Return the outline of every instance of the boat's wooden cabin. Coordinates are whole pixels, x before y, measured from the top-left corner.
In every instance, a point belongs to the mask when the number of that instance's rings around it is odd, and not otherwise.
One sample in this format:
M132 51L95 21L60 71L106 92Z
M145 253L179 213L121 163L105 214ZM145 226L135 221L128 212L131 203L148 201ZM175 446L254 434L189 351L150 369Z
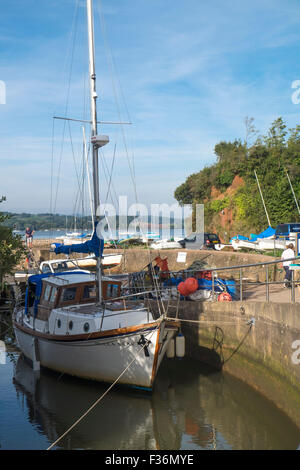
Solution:
M84 304L95 303L97 299L97 282L89 276L86 276L86 282L75 282L74 278L65 279L62 275L62 277L50 277L42 280L42 286L40 298L37 307L37 312L36 317L41 320L47 320L51 311L56 308L61 308L75 305ZM116 298L120 297L121 293L121 287L122 281L116 281L110 278L104 278L102 281L102 299L112 301ZM28 308L33 307L34 300L34 296L29 293Z

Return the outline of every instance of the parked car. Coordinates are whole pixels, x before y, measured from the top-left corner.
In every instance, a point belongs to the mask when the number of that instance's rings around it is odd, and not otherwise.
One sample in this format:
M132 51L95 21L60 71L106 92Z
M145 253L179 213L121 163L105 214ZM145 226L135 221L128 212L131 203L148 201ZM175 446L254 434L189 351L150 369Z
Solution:
M300 223L288 223L284 224L281 224L276 227L275 232L275 238L289 238L290 234L293 233L300 233Z
M220 244L221 242L217 234L211 233L198 233L193 232L189 236L184 238L184 239L179 241L180 245L184 248L189 249L215 249L216 245Z

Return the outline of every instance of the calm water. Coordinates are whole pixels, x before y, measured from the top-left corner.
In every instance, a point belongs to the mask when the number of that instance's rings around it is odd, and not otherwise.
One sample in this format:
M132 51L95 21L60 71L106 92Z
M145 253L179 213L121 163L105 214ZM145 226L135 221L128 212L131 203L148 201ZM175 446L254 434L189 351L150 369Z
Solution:
M225 373L207 371L197 362L190 360L172 360L166 358L160 369L153 394L146 394L122 388L113 389L95 409L67 436L58 444L57 448L68 449L145 450L250 449L297 449L300 442L300 430L293 425L290 420L253 389ZM39 378L20 354L10 341L6 346L6 354L0 356L0 449L45 449L61 435L107 389L107 385L84 381L42 370Z
M66 233L69 232L73 232L73 230L71 229L66 231L64 230L47 230L35 231L33 236L33 242L35 241L34 240L49 239L54 239L58 237L66 237ZM180 229L174 229L173 235L176 237L183 238L182 230ZM166 230L162 230L162 238L166 238L170 237L170 231ZM19 235L22 235L25 240L25 232L20 231ZM91 231L86 231L88 232L83 232L86 233L91 233ZM156 232L157 236L160 232L158 231ZM147 231L142 232L146 235ZM120 238L122 238L121 236L120 234Z

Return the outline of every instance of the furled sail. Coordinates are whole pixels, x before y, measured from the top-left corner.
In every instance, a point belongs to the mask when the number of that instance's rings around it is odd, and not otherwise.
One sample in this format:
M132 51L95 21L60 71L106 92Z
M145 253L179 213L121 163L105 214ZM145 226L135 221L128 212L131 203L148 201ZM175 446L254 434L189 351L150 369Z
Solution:
M96 223L94 232L92 238L86 242L77 244L65 245L58 243L54 243L54 252L57 254L66 254L68 255L72 253L94 253L96 257L101 257L103 252L104 242L103 238L99 238L97 232L97 225Z

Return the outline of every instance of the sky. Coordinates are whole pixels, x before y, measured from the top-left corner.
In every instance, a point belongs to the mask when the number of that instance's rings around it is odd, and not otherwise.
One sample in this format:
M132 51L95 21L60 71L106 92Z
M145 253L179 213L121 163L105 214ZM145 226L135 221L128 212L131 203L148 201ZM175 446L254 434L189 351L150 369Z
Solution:
M295 97L300 81L300 0L185 0L94 0L95 20L95 47L98 100L98 117L100 121L131 122L130 125L99 125L99 133L110 135L110 142L100 156L101 199L113 202L121 195L128 195L129 201L147 204L174 204L174 190L190 175L215 162L214 145L223 140L245 139L245 117L252 117L259 133L266 134L272 122L281 115L290 129L300 123L300 105ZM0 0L0 195L7 196L0 209L15 212L50 212L72 214L79 206L78 188L82 186L83 148L82 124L52 118L57 116L89 120L88 67L85 0ZM85 204L88 211L88 191L85 185ZM107 190L112 169L111 192Z

